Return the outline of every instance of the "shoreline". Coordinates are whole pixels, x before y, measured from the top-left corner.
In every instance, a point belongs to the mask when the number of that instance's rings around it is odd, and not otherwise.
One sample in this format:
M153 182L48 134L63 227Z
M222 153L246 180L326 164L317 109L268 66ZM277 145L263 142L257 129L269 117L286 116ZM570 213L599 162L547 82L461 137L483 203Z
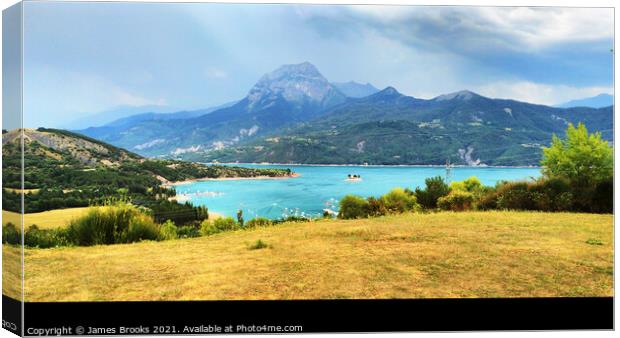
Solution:
M296 178L302 176L297 173L292 173L291 175L283 176L265 176L265 175L249 177L231 177L209 178L203 178L189 179L181 181L170 182L170 181L164 183L163 186L175 186L188 184L205 181L223 181L246 180L274 180Z
M360 164L314 164L292 163L274 163L262 162L258 163L246 162L221 162L217 163L203 162L194 162L206 165L230 165L234 166L245 165L268 166L293 166L324 167L410 167L433 168L445 168L445 165L435 164L391 164L387 165L377 164L368 165ZM530 169L541 169L544 167L538 166L510 166L488 165L470 166L472 165L456 165L452 164L450 168L470 168L483 169L487 168L491 169L496 168L507 168Z

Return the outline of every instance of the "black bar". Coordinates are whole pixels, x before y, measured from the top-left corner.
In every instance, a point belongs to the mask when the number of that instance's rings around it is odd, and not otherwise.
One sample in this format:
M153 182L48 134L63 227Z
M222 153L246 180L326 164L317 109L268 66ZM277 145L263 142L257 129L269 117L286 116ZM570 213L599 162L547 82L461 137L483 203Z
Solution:
M153 334L153 326L175 326L175 334L193 334L183 330L185 326L221 327L232 326L243 325L302 326L304 332L357 332L434 331L511 330L613 330L613 297L601 298L529 298L495 299L425 299L403 300L315 300L293 301L215 301L151 302L87 302L65 303L25 303L25 327L27 336L29 328L47 328L65 326L74 328L81 325L86 331L90 327L115 328L116 332L107 334L117 334L120 327L141 327L149 329L148 334Z
M2 324L3 328L17 335L21 335L22 311L22 303L19 301L9 297L2 295Z

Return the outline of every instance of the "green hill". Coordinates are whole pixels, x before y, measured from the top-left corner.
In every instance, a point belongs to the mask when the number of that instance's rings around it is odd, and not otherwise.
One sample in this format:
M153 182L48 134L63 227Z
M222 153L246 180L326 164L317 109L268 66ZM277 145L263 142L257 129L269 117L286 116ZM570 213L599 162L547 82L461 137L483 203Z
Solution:
M22 156L21 140L23 135L24 195L26 212L37 212L62 208L81 207L101 203L111 198L129 198L135 203L149 205L175 195L174 190L161 186L166 183L191 179L232 177L279 176L291 175L291 171L271 169L254 169L224 166L210 166L180 161L147 159L128 151L82 135L62 130L41 128L36 130L29 129L9 131L3 134L3 209L16 212L21 211L21 195L22 183L21 178Z

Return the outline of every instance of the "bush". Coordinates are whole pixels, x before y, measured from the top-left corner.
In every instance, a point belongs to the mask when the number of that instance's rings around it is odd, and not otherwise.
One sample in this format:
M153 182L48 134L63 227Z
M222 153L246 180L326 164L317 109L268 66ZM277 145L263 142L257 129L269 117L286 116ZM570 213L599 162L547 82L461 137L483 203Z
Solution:
M169 220L168 220L163 224L161 225L160 230L160 239L165 240L169 240L178 238L177 229L177 227L173 221Z
M592 196L591 211L601 213L613 213L613 179L609 179L598 183L594 189Z
M342 219L350 219L365 218L369 216L369 205L368 201L361 197L352 195L346 195L340 200L339 207L339 212L338 217Z
M535 210L535 203L529 191L529 187L527 182L510 182L512 183L507 183L501 186L497 189L497 206L499 209L518 210Z
M261 227L269 226L273 224L272 221L266 218L262 217L257 217L248 221L245 225L246 228Z
M452 182L450 185L450 189L454 191L455 190L470 192L475 193L475 192L479 192L483 187L480 181L477 177L473 176L470 177L460 182L458 181Z
M206 236L226 231L230 231L239 229L238 225L232 217L222 217L212 221L206 220L202 222L200 231L203 236Z
M368 205L368 211L370 216L382 216L387 214L388 210L385 204L383 199L380 198L378 199L374 197L370 197L367 199Z
M137 242L145 240L159 240L161 235L160 228L151 218L146 215L141 214L131 219L124 239L122 236L120 243L130 243Z
M545 211L565 211L572 210L573 206L573 195L571 191L571 187L566 179L552 178L554 179L541 179L528 185L532 200L534 204L533 208L536 210Z
M67 230L62 228L56 229L46 229L44 230L40 229L35 225L31 225L26 231L24 237L24 245L30 247L47 248L63 246L67 246L71 244L70 243Z
M382 196L381 200L384 204L386 209L390 212L397 213L402 213L406 211L410 211L419 208L415 195L409 194L401 188L395 188L388 193Z
M158 238L159 234L159 227L156 225L151 217L143 213L133 206L123 203L110 206L96 207L90 208L86 215L70 222L68 229L68 236L71 242L77 245L85 246L109 244L126 243L142 240L154 240Z
M270 246L264 242L260 239L256 241L256 242L249 246L249 250L255 250L260 249L267 248Z
M475 207L480 210L490 210L497 209L497 203L498 197L497 192L493 189L491 187L491 189L487 191L483 194L477 199Z
M192 238L201 236L200 229L194 226L183 226L177 228L177 234L178 238Z
M474 200L474 195L470 192L458 190L454 190L447 195L438 199L438 207L443 210L460 211L471 210Z
M13 223L9 222L2 227L2 239L3 243L10 244L21 244L21 233Z
M424 181L426 186L424 190L416 188L414 193L419 204L426 209L433 209L437 208L437 200L441 197L445 196L450 192L450 188L441 176L437 176L435 177L428 178Z
M560 211L570 211L575 209L574 193L572 187L565 179L555 178L551 179L542 179L532 182L508 182L498 186L494 194L496 197L496 207L500 209L519 210ZM487 201L481 199L479 205L484 205Z

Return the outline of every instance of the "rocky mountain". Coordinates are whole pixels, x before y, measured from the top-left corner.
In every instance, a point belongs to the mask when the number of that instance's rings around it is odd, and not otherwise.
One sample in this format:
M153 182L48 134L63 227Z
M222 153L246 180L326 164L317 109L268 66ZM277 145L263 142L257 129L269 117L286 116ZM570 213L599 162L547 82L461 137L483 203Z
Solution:
M191 154L188 158L195 160L229 162L255 162L341 164L443 164L449 159L452 163L470 165L537 165L541 157L541 147L549 144L552 134L563 134L568 123L584 122L591 130L599 130L608 141L613 139L612 107L597 109L584 107L564 109L531 104L512 100L491 99L469 91L463 91L440 96L430 100L423 100L403 95L393 88L389 87L378 93L334 107L320 118L278 135L255 141L243 146L202 153Z
M592 97L574 100L557 105L557 107L565 108L576 107L583 107L600 108L609 106L613 105L614 101L613 95L605 94L599 94L599 95Z
M346 85L330 83L311 63L283 66L264 76L249 90L248 95L235 104L197 117L164 120L150 119L129 123L118 121L103 127L86 129L82 133L144 155L193 160L197 161L303 163L442 164L449 159L452 163L472 165L537 165L541 156L541 147L549 143L553 134L562 134L569 123L583 122L592 131L600 131L605 139L613 141L613 107L597 108L580 107L568 108L551 107L512 100L488 98L467 90L447 94L428 100L403 95L393 86L360 98L361 92L353 93L350 89L362 86L371 91L371 85L361 85L351 82Z
M348 97L355 98L359 98L368 96L376 93L381 91L369 83L363 84L352 81L348 81L350 82L334 83L333 84L335 87Z
M79 132L149 156L176 156L187 153L220 149L267 134L280 128L316 118L326 109L345 102L348 98L326 80L312 64L305 62L300 64L285 65L263 76L250 90L246 97L233 105L201 116L190 118L163 120L150 119L136 123L125 124L116 122L102 127L89 128Z

